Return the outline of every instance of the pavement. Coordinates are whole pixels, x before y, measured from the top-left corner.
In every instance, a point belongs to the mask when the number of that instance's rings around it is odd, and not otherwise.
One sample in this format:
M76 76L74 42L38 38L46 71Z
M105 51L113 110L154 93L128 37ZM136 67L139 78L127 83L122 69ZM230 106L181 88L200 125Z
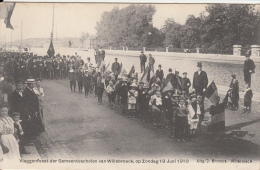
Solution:
M169 137L169 131L166 129L154 129L151 123L143 123L138 119L128 119L125 114L120 114L120 108L110 109L108 106L108 100L106 95L103 96L104 105L97 105L97 98L91 93L89 98L84 98L84 94L74 93L70 92L68 80L44 80L42 84L45 92L44 105L44 117L46 125L46 133L40 134L40 143L36 145L37 153L35 148L31 147L28 149L33 153L30 155L23 155L23 159L36 158L40 157L43 159L78 159L111 158L169 158L188 158L192 160L200 158L213 158L217 159L245 158L260 161L260 132L259 134L260 117L259 113L260 107L258 102L253 102L252 113L247 115L241 114L242 110L241 106L237 111L231 111L226 108L226 132L227 138L222 140L214 140L208 133L200 134L197 142L191 142L187 141L183 143L176 142L176 140ZM210 115L206 114L204 124L204 130L206 133L206 125L209 123ZM242 106L242 100L239 105Z

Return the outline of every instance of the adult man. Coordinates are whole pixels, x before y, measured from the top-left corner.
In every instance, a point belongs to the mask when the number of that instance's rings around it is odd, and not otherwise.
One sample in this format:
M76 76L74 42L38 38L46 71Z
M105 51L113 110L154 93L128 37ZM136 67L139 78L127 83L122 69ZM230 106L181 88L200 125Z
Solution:
M204 110L204 101L205 97L204 92L206 89L208 85L208 79L207 74L206 72L202 70L202 64L203 63L199 62L197 64L198 71L194 73L193 82L193 90L196 94L198 97L196 98L199 98L200 104L201 113L199 117L198 130L201 131L201 124L204 118L205 111Z
M115 62L112 64L111 69L115 76L115 80L117 80L117 78L120 73L121 68L119 62L118 64L118 60L119 59L115 58Z
M33 79L27 79L27 86L24 91L23 96L24 94L25 106L27 112L28 112L30 124L31 124L31 127L29 135L30 135L31 139L35 138L35 137L40 134L38 133L45 132L45 128L43 124L42 115L40 115L40 110L39 99L37 95L35 93L33 89L35 85L35 80Z
M156 77L160 79L161 83L164 76L164 73L162 69L161 70L162 67L160 63L158 66L158 70L156 72Z
M28 111L27 113L25 107L25 102L23 93L24 85L24 81L20 80L19 80L16 86L16 88L12 93L10 96L9 105L10 103L10 113L12 113L16 112L20 113L20 119L22 120L21 125L24 132L24 135L25 139L20 139L20 152L23 154L30 154L30 152L26 151L24 147L24 146L26 143L26 138L28 138L28 135L31 129L29 120L30 118L28 114Z
M147 58L143 51L141 51L140 60L141 70L141 74L145 69L145 64L147 60Z
M254 61L250 59L250 54L248 53L245 55L246 59L244 63L244 70L243 68L244 75L244 79L245 83L249 85L250 88L251 86L251 74L255 73L255 66Z
M193 82L193 91L198 95L204 96L204 94L203 94L207 87L208 83L208 79L207 74L206 72L202 70L202 64L203 63L199 62L197 64L197 69L199 70L194 73Z
M155 59L151 56L153 55L149 54L149 64L150 72L151 70L154 74L154 67Z

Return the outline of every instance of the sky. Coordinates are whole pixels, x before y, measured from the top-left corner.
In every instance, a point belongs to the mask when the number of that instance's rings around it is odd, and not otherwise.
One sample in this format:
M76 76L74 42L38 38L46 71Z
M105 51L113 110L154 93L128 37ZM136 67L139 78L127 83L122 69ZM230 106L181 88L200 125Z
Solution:
M21 38L21 30L23 30L22 37L23 35L23 39L32 38L49 38L51 33L52 24L53 6L54 4L54 38L73 37L80 37L81 32L87 32L92 35L96 34L95 28L96 24L100 19L104 11L111 11L117 5L120 9L128 6L130 4L105 3L107 4L101 3L16 3L13 14L11 20L14 30L8 29L5 28L5 24L3 24L3 20L0 20L0 43L4 41L8 42L22 39ZM188 15L192 15L199 16L200 12L205 11L205 4L153 4L156 8L156 12L153 18L153 25L159 29L163 26L164 22L167 18L174 18L176 22L179 22L180 24L184 24L188 16Z

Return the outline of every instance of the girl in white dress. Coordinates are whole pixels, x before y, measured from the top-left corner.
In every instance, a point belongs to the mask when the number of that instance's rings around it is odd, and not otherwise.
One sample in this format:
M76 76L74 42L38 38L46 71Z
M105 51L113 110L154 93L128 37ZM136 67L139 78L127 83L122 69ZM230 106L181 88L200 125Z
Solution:
M8 116L8 111L9 109L7 105L3 105L0 109L0 134L2 143L9 149L9 152L3 155L3 160L4 162L9 161L19 161L20 157L19 146L14 136L14 123L11 117Z

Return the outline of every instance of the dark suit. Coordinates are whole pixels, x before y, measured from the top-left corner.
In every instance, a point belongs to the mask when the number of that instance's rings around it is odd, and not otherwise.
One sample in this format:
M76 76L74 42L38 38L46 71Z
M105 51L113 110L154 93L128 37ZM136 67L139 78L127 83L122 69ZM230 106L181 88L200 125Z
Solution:
M198 71L194 73L193 82L193 88L194 88L197 95L201 95L202 96L202 100L200 106L201 104L201 113L199 117L198 129L201 130L201 124L204 118L205 111L204 110L204 101L205 97L204 94L203 89L206 89L208 85L208 80L207 73L205 71L201 71L200 74L198 72Z
M25 106L27 111L31 118L31 122L32 130L32 135L37 135L41 132L44 132L45 130L42 119L42 115L40 115L39 104L39 100L37 95L32 90L27 87L24 91Z
M193 82L193 87L195 90L196 94L198 94L202 96L203 96L203 89L206 89L208 85L208 80L207 73L205 71L201 71L200 75L198 72L198 71L194 73Z
M244 79L245 83L249 84L250 87L251 85L251 74L255 72L255 65L253 60L249 59L247 60L245 60L244 65L244 71L243 69L244 75ZM252 73L249 72L251 69Z

